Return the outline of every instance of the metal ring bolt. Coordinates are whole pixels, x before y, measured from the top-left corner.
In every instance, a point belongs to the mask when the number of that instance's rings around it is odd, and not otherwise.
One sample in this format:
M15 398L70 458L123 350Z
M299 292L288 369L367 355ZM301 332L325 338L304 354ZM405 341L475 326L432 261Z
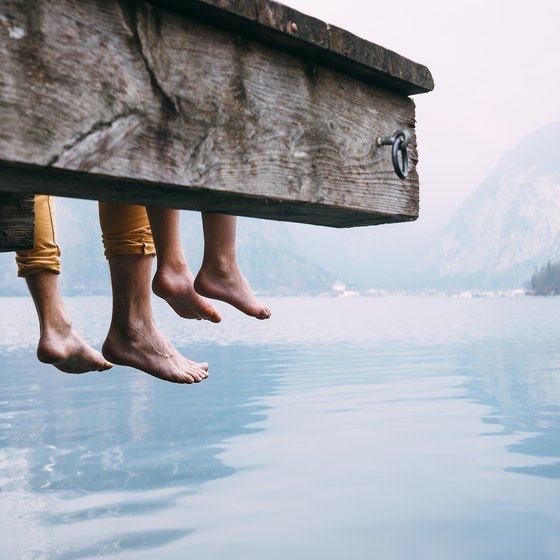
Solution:
M395 172L400 179L406 179L409 171L409 163L407 147L412 138L411 134L408 130L400 129L391 137L378 137L377 142L378 146L387 145L392 145L392 161ZM399 151L401 155L399 159Z

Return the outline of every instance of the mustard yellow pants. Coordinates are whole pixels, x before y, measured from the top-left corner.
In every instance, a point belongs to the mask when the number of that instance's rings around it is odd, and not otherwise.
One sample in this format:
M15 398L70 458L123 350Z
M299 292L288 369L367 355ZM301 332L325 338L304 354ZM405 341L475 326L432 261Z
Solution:
M155 249L146 209L142 206L118 204L99 202L99 216L105 255L107 259L117 255L140 254L155 255ZM46 195L35 195L35 233L33 250L16 252L16 260L18 267L18 276L26 277L42 270L47 270L60 274L61 262L61 252L56 240L56 234L54 208L54 198Z

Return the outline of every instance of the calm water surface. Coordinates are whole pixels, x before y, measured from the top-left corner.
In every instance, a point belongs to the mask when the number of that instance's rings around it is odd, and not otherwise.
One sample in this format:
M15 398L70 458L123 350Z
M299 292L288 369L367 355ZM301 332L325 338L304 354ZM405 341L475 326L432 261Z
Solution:
M273 319L261 323L221 306L225 321L219 325L182 321L161 305L157 309L158 322L188 357L211 362L210 379L196 386L175 386L118 366L108 373L69 376L37 363L33 352L38 329L29 300L16 298L0 298L0 359L2 374L0 401L0 557L8 559L238 559L397 560L560 559L560 298L474 299L391 297L383 298L272 298ZM101 346L111 304L107 298L69 298L68 305L76 324L90 343Z

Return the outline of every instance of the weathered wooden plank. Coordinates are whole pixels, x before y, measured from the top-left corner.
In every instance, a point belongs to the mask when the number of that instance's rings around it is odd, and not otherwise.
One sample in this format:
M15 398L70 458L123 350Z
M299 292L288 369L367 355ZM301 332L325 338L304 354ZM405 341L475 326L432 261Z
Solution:
M374 214L366 211L327 206L319 203L293 201L220 191L213 191L203 188L190 188L186 193L183 187L174 185L149 182L139 182L129 179L86 172L74 171L52 167L46 168L37 165L11 164L0 162L0 183L9 186L16 192L42 193L69 197L90 199L191 209L294 222L311 223L334 227L352 227L399 222L409 220L409 216Z
M431 91L434 87L433 79L429 70L424 66L417 64L403 61L403 57L392 51L375 44L360 39L351 33L335 26L329 24L329 55L332 65L385 88L391 88L410 95Z
M154 4L171 8L180 13L192 15L229 29L269 43L338 70L384 87L394 89L406 95L416 94L431 91L435 86L429 69L398 54L310 16L271 0L153 0Z
M0 13L5 23L0 29L0 52L4 53L0 85L0 161L5 174L21 164L33 175L32 188L24 181L18 185L22 191L210 210L337 226L360 225L415 219L418 213L414 104L410 99L207 24L199 20L162 11L146 3L105 0L35 0L1 0ZM405 182L395 177L388 149L376 147L376 138L393 132L404 127L414 134L409 151L413 169ZM83 173L56 184L54 168L92 173L90 181ZM103 178L102 187L95 186L95 175ZM106 185L114 180L115 193Z
M0 192L0 252L24 250L33 248L34 242L34 195L23 195L20 193ZM4 183L4 179L0 179L0 186Z

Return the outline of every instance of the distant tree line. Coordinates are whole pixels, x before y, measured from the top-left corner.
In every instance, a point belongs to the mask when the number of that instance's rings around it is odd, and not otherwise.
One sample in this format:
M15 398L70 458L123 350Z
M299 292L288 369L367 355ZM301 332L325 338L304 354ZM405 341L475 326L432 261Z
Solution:
M549 260L548 263L535 272L531 278L529 288L534 295L560 295L560 262L552 264Z

